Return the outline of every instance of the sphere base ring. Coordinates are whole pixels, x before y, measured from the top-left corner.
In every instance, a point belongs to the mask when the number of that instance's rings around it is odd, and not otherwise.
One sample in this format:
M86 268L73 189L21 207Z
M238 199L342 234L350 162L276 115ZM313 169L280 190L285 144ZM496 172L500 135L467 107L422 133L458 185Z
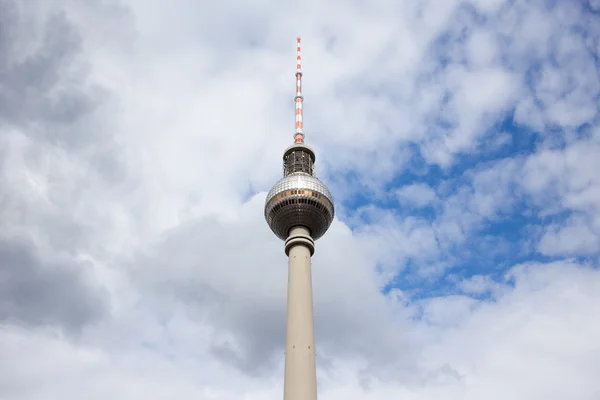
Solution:
M314 240L309 235L301 234L294 234L289 236L285 242L285 252L286 256L289 256L290 249L294 246L299 245L303 245L309 248L311 257L313 256L315 248L314 244Z

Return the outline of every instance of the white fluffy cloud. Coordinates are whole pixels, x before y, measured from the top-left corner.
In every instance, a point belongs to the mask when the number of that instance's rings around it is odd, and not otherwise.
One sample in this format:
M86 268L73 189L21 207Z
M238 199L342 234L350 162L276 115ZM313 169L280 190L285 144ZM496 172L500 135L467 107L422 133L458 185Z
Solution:
M432 203L436 199L436 195L434 190L426 184L420 183L405 186L399 189L396 193L399 201L402 205L405 203L409 206L414 206L419 208L424 207Z
M307 140L317 153L317 173L331 188L340 212L326 236L318 242L313 264L319 390L321 399L480 399L596 399L600 394L596 376L600 363L596 342L600 329L594 306L599 302L600 198L597 58L600 41L595 1L589 7L521 1L427 1L398 3L382 0L367 4L258 2L208 5L189 0L171 2L102 0L80 3L0 0L0 360L0 398L9 400L88 399L273 399L281 397L285 307L286 262L282 243L271 234L261 213L266 190L280 177L281 152L292 141L294 48L296 34L303 36ZM516 215L525 219L520 228L529 235L506 240L485 229L514 219ZM508 260L485 268L476 264L499 255ZM507 258L515 248L527 261Z

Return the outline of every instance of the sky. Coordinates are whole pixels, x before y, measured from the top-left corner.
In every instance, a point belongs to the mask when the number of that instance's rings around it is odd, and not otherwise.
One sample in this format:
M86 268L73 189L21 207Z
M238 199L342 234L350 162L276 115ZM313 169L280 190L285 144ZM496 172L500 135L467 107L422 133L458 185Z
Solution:
M600 173L600 1L472 0L273 1L111 0L0 0L0 398L4 400L275 399L282 398L287 264L283 243L270 231L262 215L266 193L282 175L282 151L293 142L296 36L302 37L305 142L316 150L316 175L331 188L337 215L327 234L317 242L312 262L319 399L596 400L600 397Z

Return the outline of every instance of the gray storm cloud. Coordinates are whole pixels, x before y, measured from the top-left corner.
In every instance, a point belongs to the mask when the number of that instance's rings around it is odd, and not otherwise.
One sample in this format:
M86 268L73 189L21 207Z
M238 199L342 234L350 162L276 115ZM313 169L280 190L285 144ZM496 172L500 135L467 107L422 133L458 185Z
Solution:
M106 305L103 298L106 294L96 288L85 273L86 265L69 259L46 262L31 240L13 238L9 239L0 238L0 321L22 323L30 326L47 325L63 326L74 331L79 330L87 323L97 319L106 312Z
M77 259L76 254L90 245L89 228L77 218L68 203L76 193L85 189L84 182L66 176L54 180L60 185L48 185L48 191L44 196L25 188L35 172L52 172L52 168L60 163L60 158L50 159L47 154L70 152L76 155L77 150L99 142L93 138L94 129L85 129L85 121L103 98L97 90L87 90L85 67L79 59L82 49L82 40L77 30L61 10L41 11L35 17L25 4L8 0L0 0L0 142L3 146L0 155L0 320L33 325L56 325L73 332L107 312L106 295L88 276L89 266ZM22 144L26 150L21 157L13 158L10 149L16 143ZM62 251L63 255L56 257L49 255L48 248ZM47 246L39 247L36 241L40 241ZM23 235L24 229L32 234Z

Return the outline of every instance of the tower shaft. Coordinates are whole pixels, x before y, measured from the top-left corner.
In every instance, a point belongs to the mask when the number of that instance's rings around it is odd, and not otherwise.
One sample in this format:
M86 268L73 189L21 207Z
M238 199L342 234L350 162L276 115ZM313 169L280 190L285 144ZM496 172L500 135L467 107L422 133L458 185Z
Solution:
M291 229L289 237L286 243L286 251L289 257L287 313L285 369L284 378L284 400L317 400L316 373L312 290L311 267L311 256L314 250L314 243L308 230L303 227L296 227Z

